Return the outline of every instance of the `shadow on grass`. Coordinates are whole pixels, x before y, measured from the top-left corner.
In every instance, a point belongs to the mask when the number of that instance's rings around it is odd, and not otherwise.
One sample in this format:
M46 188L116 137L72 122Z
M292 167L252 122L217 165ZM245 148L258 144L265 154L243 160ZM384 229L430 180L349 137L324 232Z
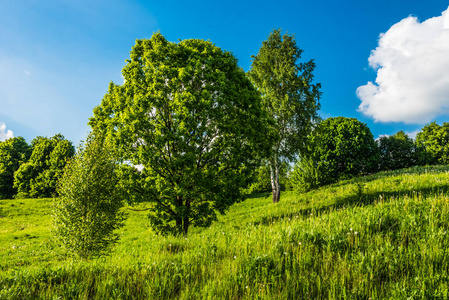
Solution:
M324 206L307 208L272 216L265 216L254 222L254 225L269 225L275 221L288 218L292 219L296 217L306 217L312 215L316 215L343 208L348 208L358 206L358 207L371 205L382 197L384 199L389 199L402 197L407 195L410 196L419 195L423 197L447 193L449 190L449 183L443 183L435 185L430 188L418 188L403 189L395 192L387 191L379 191L368 193L364 190L361 183L369 182L367 180L358 182L360 183L351 195L342 197L337 197L333 204L326 205Z

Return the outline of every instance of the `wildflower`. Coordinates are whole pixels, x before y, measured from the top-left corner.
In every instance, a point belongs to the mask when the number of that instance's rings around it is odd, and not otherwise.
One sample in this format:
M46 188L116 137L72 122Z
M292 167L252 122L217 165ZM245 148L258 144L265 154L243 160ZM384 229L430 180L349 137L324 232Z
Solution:
M356 231L353 233L356 235L359 233Z
M234 256L234 260L235 259L238 257Z
M352 229L354 228L350 228L350 231L354 230Z

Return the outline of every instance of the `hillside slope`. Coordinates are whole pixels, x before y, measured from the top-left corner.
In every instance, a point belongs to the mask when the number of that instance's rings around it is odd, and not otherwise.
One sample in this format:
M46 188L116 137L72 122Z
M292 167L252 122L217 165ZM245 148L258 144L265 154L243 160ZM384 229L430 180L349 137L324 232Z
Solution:
M67 299L165 299L170 298L193 299L403 299L448 299L449 239L447 235L449 224L449 166L439 166L380 173L335 184L301 195L283 193L280 204L272 204L270 195L260 195L237 204L209 228L192 230L188 237L157 236L150 229L144 212L129 211L129 218L121 233L121 240L110 256L88 261L80 261L66 257L64 253L51 239L51 199L0 200L0 299L62 298Z

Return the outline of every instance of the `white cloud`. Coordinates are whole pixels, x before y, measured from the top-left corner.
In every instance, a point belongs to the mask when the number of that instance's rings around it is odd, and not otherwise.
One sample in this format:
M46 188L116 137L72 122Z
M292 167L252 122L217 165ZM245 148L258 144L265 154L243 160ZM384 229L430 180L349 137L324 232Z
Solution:
M380 35L378 47L372 51L369 60L369 65L378 72L375 83L369 82L365 85L358 88L356 93L361 102L358 111L380 122L400 122L420 124L432 121L438 116L449 114L449 7L441 16L432 18L420 23L416 17L410 16L395 24L385 33Z
M14 137L13 134L14 133L10 130L6 130L6 124L4 122L0 122L0 141L3 141Z

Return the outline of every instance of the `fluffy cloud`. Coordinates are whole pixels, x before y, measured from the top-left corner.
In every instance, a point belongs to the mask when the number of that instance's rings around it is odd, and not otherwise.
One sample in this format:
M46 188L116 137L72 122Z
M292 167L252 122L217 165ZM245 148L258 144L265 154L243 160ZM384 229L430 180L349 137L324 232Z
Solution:
M0 122L0 141L3 141L13 137L13 132L10 130L6 130L6 124L4 122Z
M372 51L369 60L369 65L378 72L375 83L369 82L365 85L358 88L356 93L361 102L358 111L380 122L400 122L420 124L432 121L438 116L449 114L449 7L441 16L432 18L420 23L416 17L410 16L395 24L385 33L380 35L378 47Z

